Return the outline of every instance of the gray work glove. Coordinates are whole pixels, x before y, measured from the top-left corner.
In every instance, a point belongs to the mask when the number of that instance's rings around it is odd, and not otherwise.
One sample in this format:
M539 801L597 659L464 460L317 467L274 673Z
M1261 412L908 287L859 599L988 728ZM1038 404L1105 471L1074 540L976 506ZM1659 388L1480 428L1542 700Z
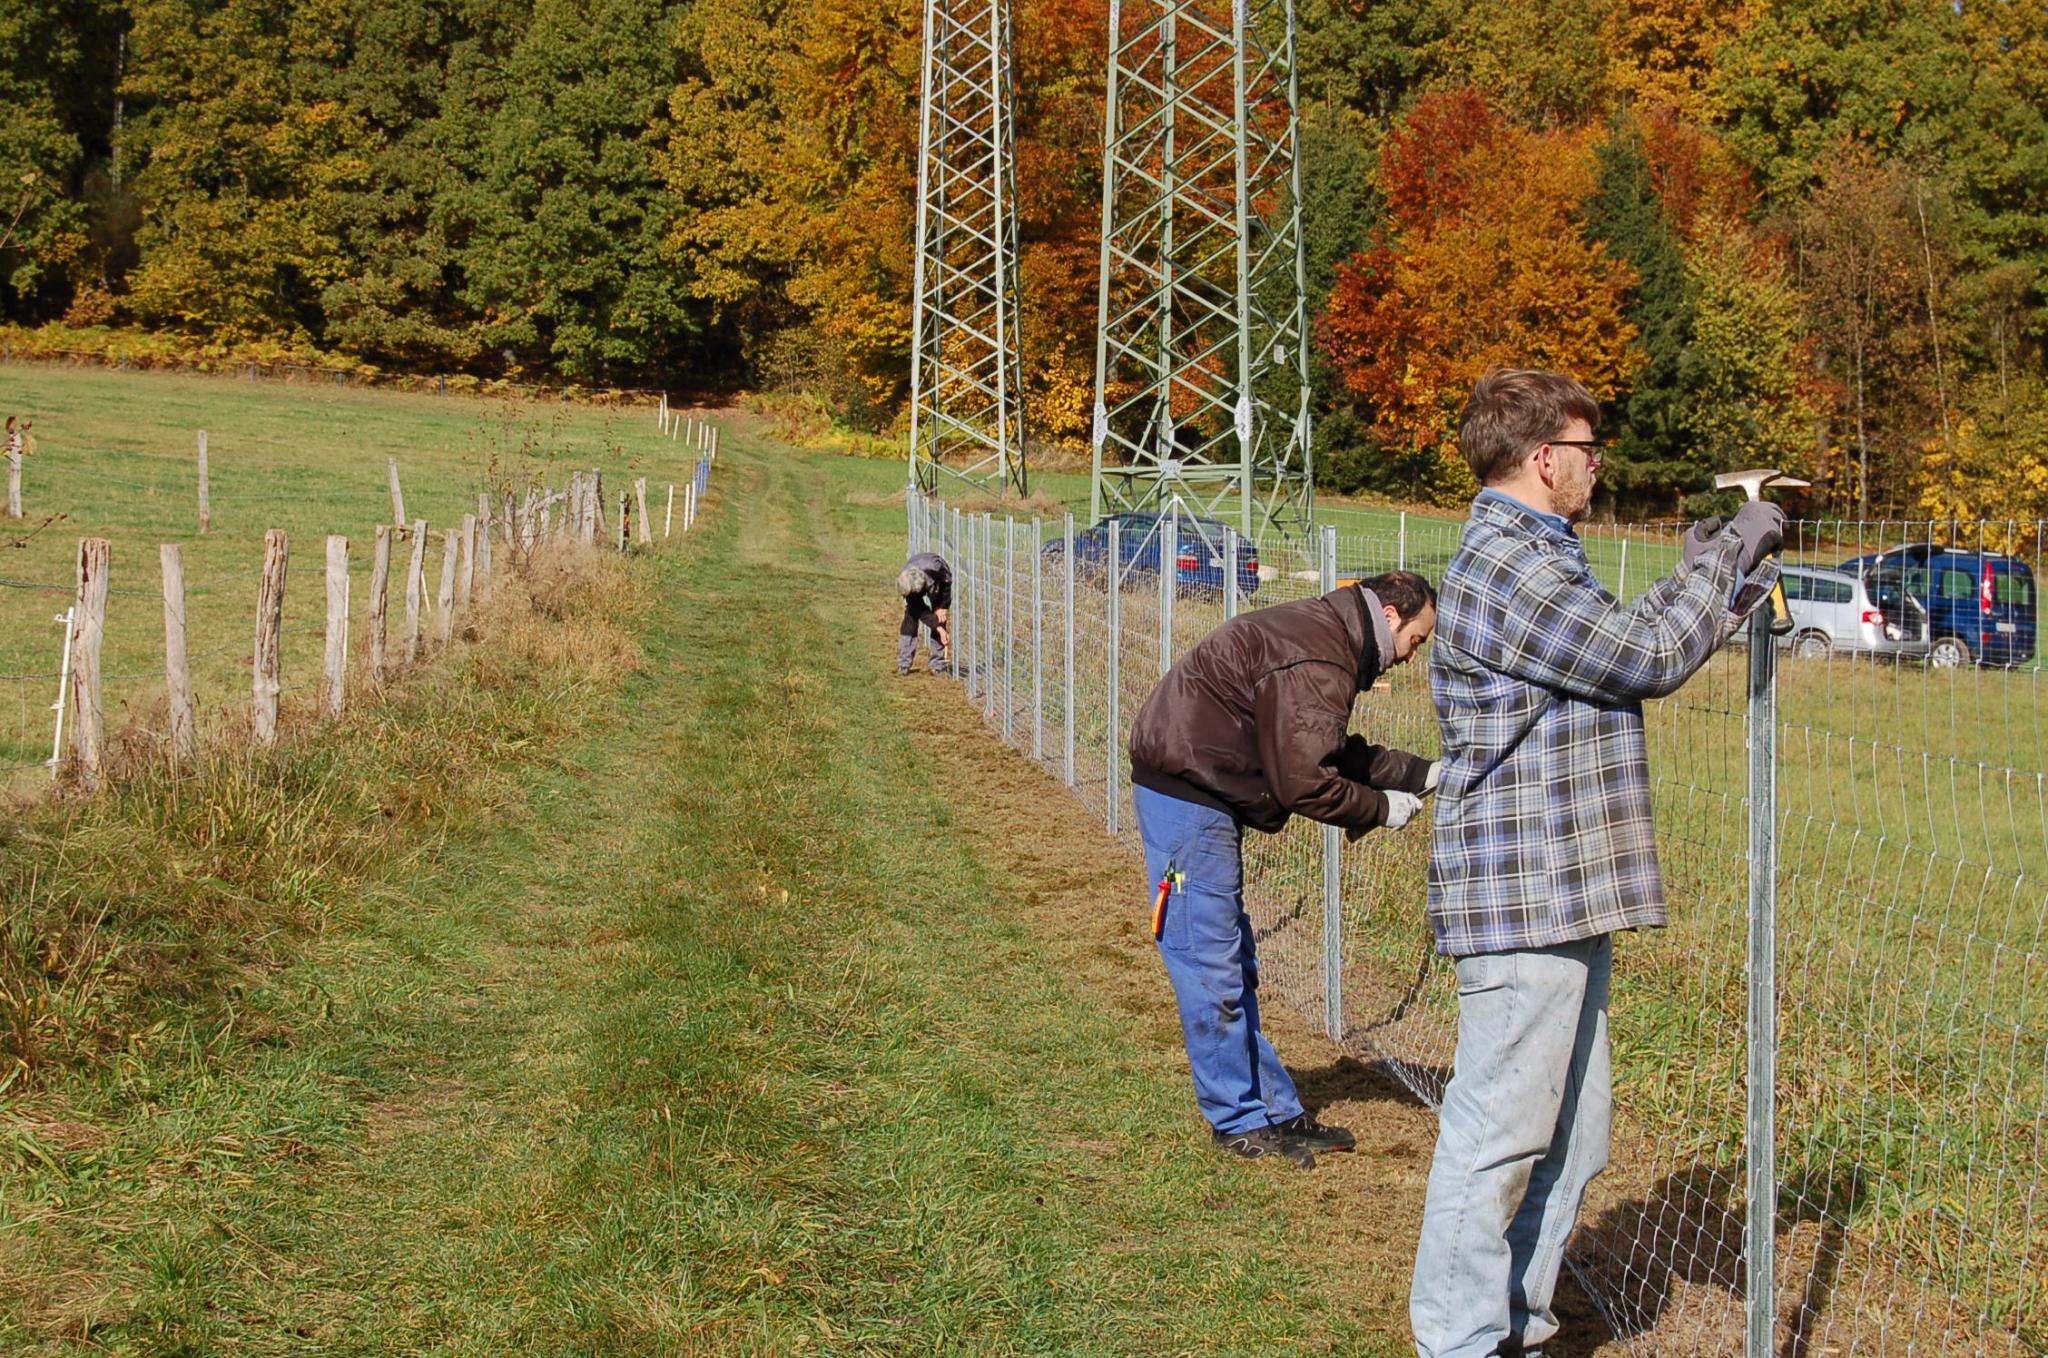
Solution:
M1428 766L1422 791L1424 795L1432 793L1438 788L1442 769L1442 760L1431 761Z
M1740 543L1737 563L1739 572L1746 575L1766 556L1778 550L1783 545L1786 516L1780 506L1764 501L1753 501L1744 504L1733 517L1732 524Z
M1387 790L1382 793L1387 803L1387 809L1383 824L1386 828L1398 830L1406 826L1418 813L1421 807L1421 799L1416 795L1396 790Z
M1684 535L1682 551L1684 565L1689 567L1695 564L1700 556L1709 550L1726 525L1727 520L1718 514L1699 520Z

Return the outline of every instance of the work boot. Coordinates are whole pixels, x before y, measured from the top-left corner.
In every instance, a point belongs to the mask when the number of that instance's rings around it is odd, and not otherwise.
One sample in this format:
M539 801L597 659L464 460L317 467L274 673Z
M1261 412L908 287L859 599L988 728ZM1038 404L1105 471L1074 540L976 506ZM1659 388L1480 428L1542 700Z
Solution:
M1277 1127L1268 1126L1230 1133L1218 1130L1212 1131L1212 1142L1219 1149L1229 1154L1246 1159L1256 1159L1279 1156L1304 1169L1315 1168L1315 1156L1307 1145L1282 1134Z
M1355 1150L1356 1138L1350 1130L1320 1123L1309 1112L1304 1112L1291 1119L1273 1125L1273 1129L1315 1151L1326 1152Z

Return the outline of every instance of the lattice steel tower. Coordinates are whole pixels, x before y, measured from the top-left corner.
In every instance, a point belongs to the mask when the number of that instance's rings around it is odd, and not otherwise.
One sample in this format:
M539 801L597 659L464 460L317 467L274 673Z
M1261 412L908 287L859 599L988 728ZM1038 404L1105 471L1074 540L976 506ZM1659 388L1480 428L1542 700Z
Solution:
M922 491L935 494L943 477L957 477L1000 491L1026 489L1017 313L1018 273L1013 137L1010 0L926 0L915 282L911 449L912 478Z
M1312 479L1297 134L1294 14L1291 0L1112 0L1098 325L1092 514L1181 505L1234 522L1246 535L1304 534L1312 523Z

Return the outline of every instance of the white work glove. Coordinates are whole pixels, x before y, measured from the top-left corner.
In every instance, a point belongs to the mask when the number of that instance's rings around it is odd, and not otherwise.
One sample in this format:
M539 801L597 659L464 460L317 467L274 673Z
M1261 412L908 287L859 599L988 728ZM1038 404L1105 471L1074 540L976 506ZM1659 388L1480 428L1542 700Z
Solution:
M1439 786L1442 768L1442 760L1431 761L1428 766L1422 791L1423 795L1433 793Z
M1386 790L1382 794L1386 800L1387 809L1383 824L1386 828L1399 830L1416 817L1421 807L1421 799L1416 795L1396 790Z

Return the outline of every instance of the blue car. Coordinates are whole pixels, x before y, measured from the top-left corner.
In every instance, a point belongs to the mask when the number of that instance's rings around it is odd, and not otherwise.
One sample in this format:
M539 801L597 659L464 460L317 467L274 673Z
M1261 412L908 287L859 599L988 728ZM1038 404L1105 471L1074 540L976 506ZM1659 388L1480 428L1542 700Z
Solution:
M1909 600L1914 607L1898 610L1901 621L1929 642L1928 663L1939 668L1973 663L2002 666L2024 665L2035 657L2037 638L2037 596L2033 573L2025 561L2000 553L1959 549L1921 542L1843 561L1841 570L1862 576L1873 597Z
M1109 553L1109 523L1118 523L1118 553L1124 581L1137 577L1156 579L1160 572L1162 514L1149 512L1127 512L1110 515L1074 536L1076 575L1099 582L1106 578ZM1222 594L1226 583L1224 557L1227 541L1227 526L1214 520L1184 514L1177 516L1176 587L1178 592ZM1257 590L1259 578L1256 542L1241 536L1237 542L1236 574L1239 596L1249 596ZM1048 562L1056 565L1066 546L1063 538L1047 544L1042 551Z

